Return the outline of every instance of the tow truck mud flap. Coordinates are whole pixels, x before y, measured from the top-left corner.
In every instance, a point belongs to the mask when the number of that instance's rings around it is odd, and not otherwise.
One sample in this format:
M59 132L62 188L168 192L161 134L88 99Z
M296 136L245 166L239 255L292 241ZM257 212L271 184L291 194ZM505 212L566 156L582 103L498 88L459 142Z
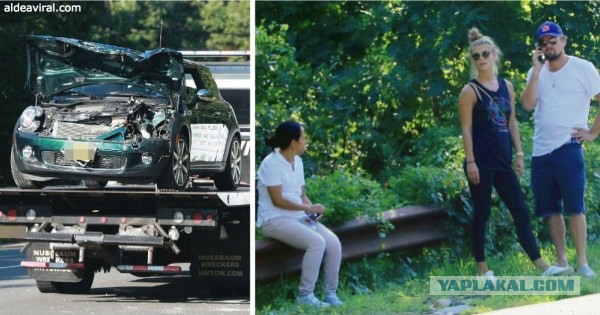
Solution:
M26 255L28 261L33 262L70 263L77 263L79 254L77 250L54 250L54 256L50 247L50 243L38 243L34 242L28 247ZM84 270L64 269L52 269L32 268L27 270L31 278L42 281L65 282L78 282L82 280L84 276Z
M228 229L223 227L220 233L215 233L215 231L204 232L193 239L191 252L192 258L190 269L192 276L200 287L206 286L213 291L218 290L222 293L235 291L239 294L245 294L249 292L250 282L250 257L249 230L242 228L238 225L233 225ZM224 232L228 237L223 239ZM223 291L229 289L233 291Z

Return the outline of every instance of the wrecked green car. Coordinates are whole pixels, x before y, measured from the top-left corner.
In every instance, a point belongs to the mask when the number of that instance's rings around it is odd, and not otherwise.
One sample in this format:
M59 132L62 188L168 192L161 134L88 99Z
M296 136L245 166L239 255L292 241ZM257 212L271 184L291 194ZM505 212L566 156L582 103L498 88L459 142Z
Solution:
M103 189L109 180L127 184L142 184L155 183L158 189L184 190L189 186L190 176L212 177L218 190L235 190L240 183L241 171L240 131L232 106L223 99L208 68L198 63L183 59L180 53L174 50L162 48L142 53L131 49L67 38L44 36L25 36L28 56L28 86L35 95L35 103L24 110L15 126L10 161L14 180L19 188L43 188L50 179L82 180L86 187Z

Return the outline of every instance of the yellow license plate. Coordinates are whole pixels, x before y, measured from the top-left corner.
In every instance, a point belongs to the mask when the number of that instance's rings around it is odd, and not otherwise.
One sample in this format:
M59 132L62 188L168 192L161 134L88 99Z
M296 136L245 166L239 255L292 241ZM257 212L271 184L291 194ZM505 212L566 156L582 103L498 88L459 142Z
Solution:
M96 148L92 144L85 142L67 142L64 149L65 160L91 161L94 159Z

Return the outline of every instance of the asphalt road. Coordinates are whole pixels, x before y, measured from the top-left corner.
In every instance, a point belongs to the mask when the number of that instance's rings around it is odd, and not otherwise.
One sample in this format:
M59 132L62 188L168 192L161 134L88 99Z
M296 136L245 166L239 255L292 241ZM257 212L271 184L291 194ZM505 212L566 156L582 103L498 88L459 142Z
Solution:
M191 277L187 274L177 276L140 278L127 274L123 274L113 269L108 273L96 273L90 293L83 295L76 295L47 293L43 294L38 291L35 281L28 276L26 270L20 267L20 263L25 257L18 246L0 246L0 299L2 306L0 313L5 314L34 314L38 315L77 314L126 314L130 315L141 314L232 314L250 314L250 304L248 296L215 296L207 292L196 289L192 286ZM182 270L188 270L188 266L182 265Z

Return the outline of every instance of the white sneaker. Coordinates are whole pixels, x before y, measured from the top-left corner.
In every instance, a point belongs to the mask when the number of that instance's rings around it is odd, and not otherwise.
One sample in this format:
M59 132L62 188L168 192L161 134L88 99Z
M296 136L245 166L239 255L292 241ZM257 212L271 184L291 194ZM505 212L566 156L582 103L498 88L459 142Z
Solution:
M595 273L594 272L588 265L579 268L579 273L584 277L590 279L595 277Z
M297 304L312 306L323 308L329 307L331 305L328 303L323 302L319 300L318 300L314 294L307 294L309 295L297 296L296 301Z
M344 304L338 297L336 294L329 294L331 295L327 295L327 296L324 300L324 302L336 307L343 306Z
M542 276L558 276L569 275L573 273L573 268L569 266L563 267L556 265L552 265L547 268L547 269L543 271Z
M478 275L478 278L481 280L486 281L488 280L494 282L496 281L496 277L494 275L493 271L489 270L488 271L481 275Z

